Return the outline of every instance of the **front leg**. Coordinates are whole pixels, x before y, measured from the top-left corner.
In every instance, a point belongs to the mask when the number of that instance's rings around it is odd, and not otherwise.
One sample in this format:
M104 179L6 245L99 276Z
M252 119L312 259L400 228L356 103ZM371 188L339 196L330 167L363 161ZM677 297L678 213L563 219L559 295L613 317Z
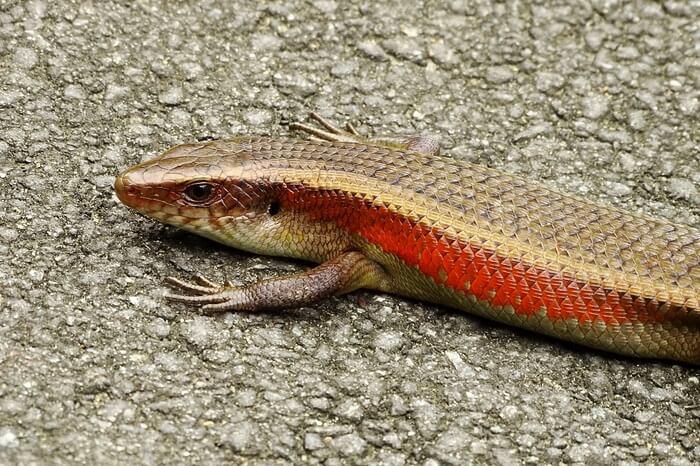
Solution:
M171 277L166 282L174 288L190 293L190 295L166 294L166 299L202 307L206 311L244 311L275 310L299 307L313 304L331 296L341 295L362 288L367 288L388 291L390 283L385 271L382 267L359 252L352 251L342 254L308 271L261 281L240 287L235 286L228 282L218 285L200 276L195 278L195 283L190 283Z
M360 143L384 147L386 148L417 152L429 155L439 155L440 151L439 141L434 136L418 135L407 135L391 136L368 138L361 136L351 124L347 122L345 130L339 129L315 112L311 112L308 116L324 128L319 128L302 123L296 122L290 124L290 129L301 131L311 135L311 139L316 140L343 142L351 142Z

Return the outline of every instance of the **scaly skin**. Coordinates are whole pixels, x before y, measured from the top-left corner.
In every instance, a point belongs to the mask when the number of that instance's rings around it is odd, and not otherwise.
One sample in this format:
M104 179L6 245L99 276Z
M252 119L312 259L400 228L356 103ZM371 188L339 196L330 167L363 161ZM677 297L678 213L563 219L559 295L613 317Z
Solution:
M317 135L311 140L277 139L251 136L176 146L160 156L129 169L118 177L115 186L119 197L126 205L161 221L250 252L303 259L324 264L309 272L239 288L230 285L218 286L199 276L194 285L171 278L171 284L192 294L170 298L216 310L276 309L306 304L364 287L438 303L501 322L623 355L677 360L700 364L700 229L634 214L554 191L531 181L436 155L438 147L426 138L364 140L351 128L344 134L317 117L328 132L297 124L297 128Z

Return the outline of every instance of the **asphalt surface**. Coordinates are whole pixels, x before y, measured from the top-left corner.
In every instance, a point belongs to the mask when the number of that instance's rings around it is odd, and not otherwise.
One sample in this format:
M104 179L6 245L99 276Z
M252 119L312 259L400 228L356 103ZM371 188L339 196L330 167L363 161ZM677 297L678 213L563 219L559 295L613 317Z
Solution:
M353 120L365 134L432 133L444 140L444 153L522 175L595 200L700 226L700 5L697 1L443 2L419 2L409 9L400 2L290 1L261 6L254 2L0 1L0 464L207 464L226 461L250 464L529 464L698 464L700 460L700 372L691 366L624 359L496 325L438 307L367 292L284 313L204 315L161 299L163 277L203 272L214 279L231 278L242 282L301 269L307 265L240 253L147 220L119 204L112 190L113 177L121 170L176 143L239 133L286 134L285 124L313 109L336 121Z

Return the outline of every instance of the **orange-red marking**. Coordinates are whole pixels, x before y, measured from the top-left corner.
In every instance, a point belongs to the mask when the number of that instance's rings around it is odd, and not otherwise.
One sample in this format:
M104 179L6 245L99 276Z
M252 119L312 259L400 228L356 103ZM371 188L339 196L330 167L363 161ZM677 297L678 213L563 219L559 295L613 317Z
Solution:
M463 294L470 294L493 306L511 306L519 315L532 315L544 308L549 320L577 319L581 322L600 320L609 325L634 321L641 322L663 321L671 307L654 300L620 293L615 290L575 280L558 272L531 266L516 259L500 256L493 251L455 238L449 238L439 229L412 221L384 207L375 206L366 201L343 192L324 191L298 186L287 186L281 200L283 208L299 210L317 221L331 221L381 247L384 252L397 256L407 264L415 267L435 281Z

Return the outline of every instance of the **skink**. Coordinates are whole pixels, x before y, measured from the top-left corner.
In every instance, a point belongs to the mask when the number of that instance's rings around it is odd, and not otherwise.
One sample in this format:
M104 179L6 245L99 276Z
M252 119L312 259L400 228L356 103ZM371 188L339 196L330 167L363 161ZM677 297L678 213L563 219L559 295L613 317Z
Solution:
M628 212L555 191L535 182L439 155L439 146L432 138L418 137L365 139L349 125L344 132L312 113L320 128L295 122L291 127L312 134L308 140L246 136L177 146L120 174L115 181L116 194L125 205L158 220L248 252L301 259L321 264L307 272L270 279L239 287L227 282L220 285L198 275L192 283L169 277L168 282L182 293L167 295L169 299L215 311L270 310L302 306L364 287L453 307L479 316L619 354L700 363L700 229Z

